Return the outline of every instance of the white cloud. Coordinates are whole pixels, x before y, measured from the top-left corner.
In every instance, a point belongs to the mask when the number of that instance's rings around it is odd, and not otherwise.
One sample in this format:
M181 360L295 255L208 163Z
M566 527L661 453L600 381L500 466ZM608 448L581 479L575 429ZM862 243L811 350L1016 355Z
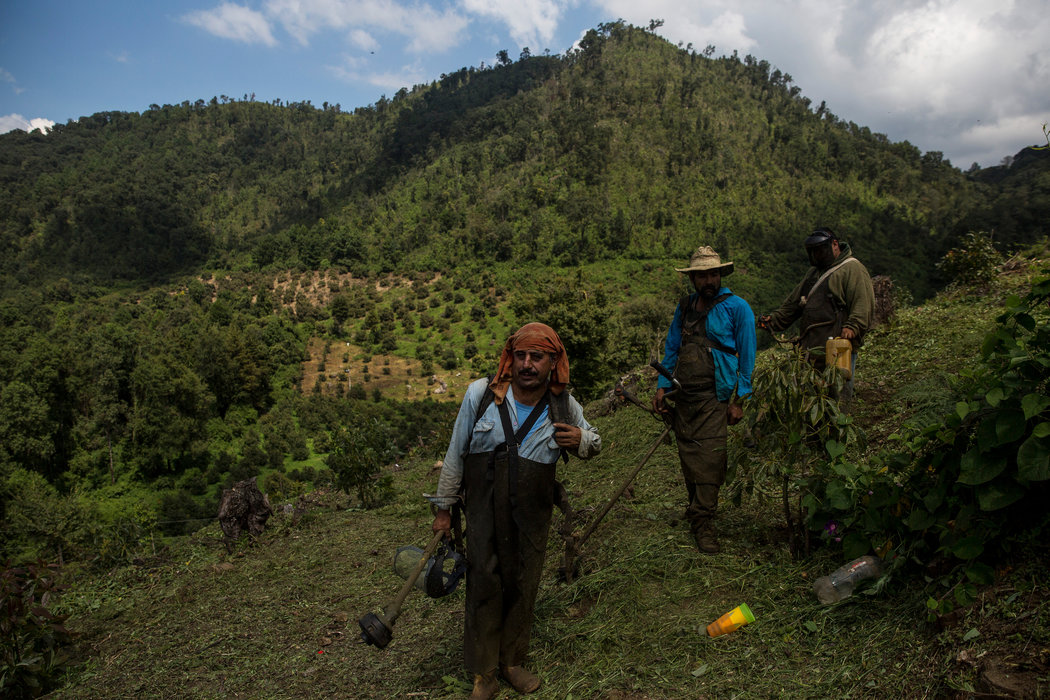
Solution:
M0 82L10 83L15 94L21 94L25 90L19 86L14 76L8 71L0 67Z
M563 0L518 0L511 2L495 0L462 0L462 7L471 13L497 20L506 25L513 41L520 47L527 46L534 50L550 43L557 29L559 21L563 13L572 3L568 3Z
M1050 16L1045 10L1045 0L914 0L892 3L873 3L868 0L790 0L776 4L763 0L651 0L643 5L635 0L594 0L610 17L620 17L637 26L648 26L649 19L664 19L660 34L675 43L692 43L697 51L712 43L718 55L751 54L792 75L804 94L816 102L824 100L836 115L886 134L895 141L908 140L923 150L941 150L957 165L968 166L978 154L995 151L997 157L979 156L981 165L992 165L1030 140L1016 141L1015 120L1050 112ZM981 138L987 140L985 149L975 147ZM1043 119L1033 124L1037 136Z
M360 29L356 29L351 31L348 38L353 45L362 50L374 52L379 46L379 42L369 33Z
M28 120L19 114L14 113L4 116L0 116L0 133L6 133L18 129L29 132L38 130L46 134L55 124L55 122L44 118L36 118Z
M366 59L350 56L345 56L342 65L328 67L329 72L340 80L350 83L363 83L374 86L387 91L392 94L403 87L410 88L415 85L428 82L429 78L419 66L405 66L395 71L371 72L367 70L368 63Z
M214 9L197 11L184 15L183 20L216 36L249 44L260 43L270 47L275 46L277 42L272 33L269 22L264 15L250 8L230 3L224 3Z
M1005 157L1014 155L1024 147L1034 145L1046 145L1046 140L1042 132L1042 125L1050 122L1050 108L1042 113L1031 113L1004 117L988 124L981 123L959 132L953 147L958 155L958 162L953 161L953 165L965 169L975 162L985 166L996 165Z
M408 49L415 52L438 51L457 45L461 41L468 19L451 8L438 10L429 4L402 5L394 0L269 0L265 6L265 13L278 22L303 45L307 45L312 35L327 30L344 30L350 28L361 32L368 28L389 32L409 38Z

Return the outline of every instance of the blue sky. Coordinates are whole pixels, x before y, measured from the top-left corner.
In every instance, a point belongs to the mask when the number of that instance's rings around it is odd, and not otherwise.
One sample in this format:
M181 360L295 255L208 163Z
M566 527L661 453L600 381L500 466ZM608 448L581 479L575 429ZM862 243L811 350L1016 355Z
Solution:
M168 0L164 2L109 0L57 0L46 5L4 2L0 8L0 132L71 120L100 111L144 111L149 105L253 94L260 100L330 102L351 109L465 66L491 65L502 48L516 58L525 45L534 53L564 54L587 29L618 18L643 27L655 18L666 22L658 32L676 44L716 47L715 55L752 54L791 75L803 94L818 104L823 99L834 114L928 151L941 151L958 167L994 165L1028 145L1044 142L1041 126L1050 120L1050 21L1044 0L896 0L785 0L778 2L743 0L450 0Z

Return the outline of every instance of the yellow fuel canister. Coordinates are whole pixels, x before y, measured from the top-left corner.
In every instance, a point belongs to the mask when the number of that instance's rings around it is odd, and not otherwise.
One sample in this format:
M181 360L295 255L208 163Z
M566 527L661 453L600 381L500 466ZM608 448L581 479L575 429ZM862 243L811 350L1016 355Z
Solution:
M828 366L834 366L842 371L846 380L851 379L851 354L852 346L850 341L840 337L830 338L826 341L825 351L826 362Z

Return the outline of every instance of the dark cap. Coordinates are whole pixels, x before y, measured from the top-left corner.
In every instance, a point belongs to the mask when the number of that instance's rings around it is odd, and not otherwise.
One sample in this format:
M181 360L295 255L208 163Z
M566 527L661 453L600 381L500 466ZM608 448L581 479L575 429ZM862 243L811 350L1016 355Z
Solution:
M808 248L820 246L833 240L838 240L837 234L832 230L826 227L822 227L815 230L810 236L805 239L804 245Z

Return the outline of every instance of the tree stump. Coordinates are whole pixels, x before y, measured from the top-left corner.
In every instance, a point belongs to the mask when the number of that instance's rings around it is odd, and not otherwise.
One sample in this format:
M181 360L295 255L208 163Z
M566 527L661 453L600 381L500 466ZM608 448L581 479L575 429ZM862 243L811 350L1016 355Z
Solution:
M224 490L221 498L218 515L219 522L225 536L224 541L227 551L231 551L243 532L246 531L254 538L263 532L267 520L273 511L267 497L258 488L255 477L236 483L229 489Z
M895 298L893 281L887 276L879 275L872 278L875 300L871 328L884 324L895 316Z

